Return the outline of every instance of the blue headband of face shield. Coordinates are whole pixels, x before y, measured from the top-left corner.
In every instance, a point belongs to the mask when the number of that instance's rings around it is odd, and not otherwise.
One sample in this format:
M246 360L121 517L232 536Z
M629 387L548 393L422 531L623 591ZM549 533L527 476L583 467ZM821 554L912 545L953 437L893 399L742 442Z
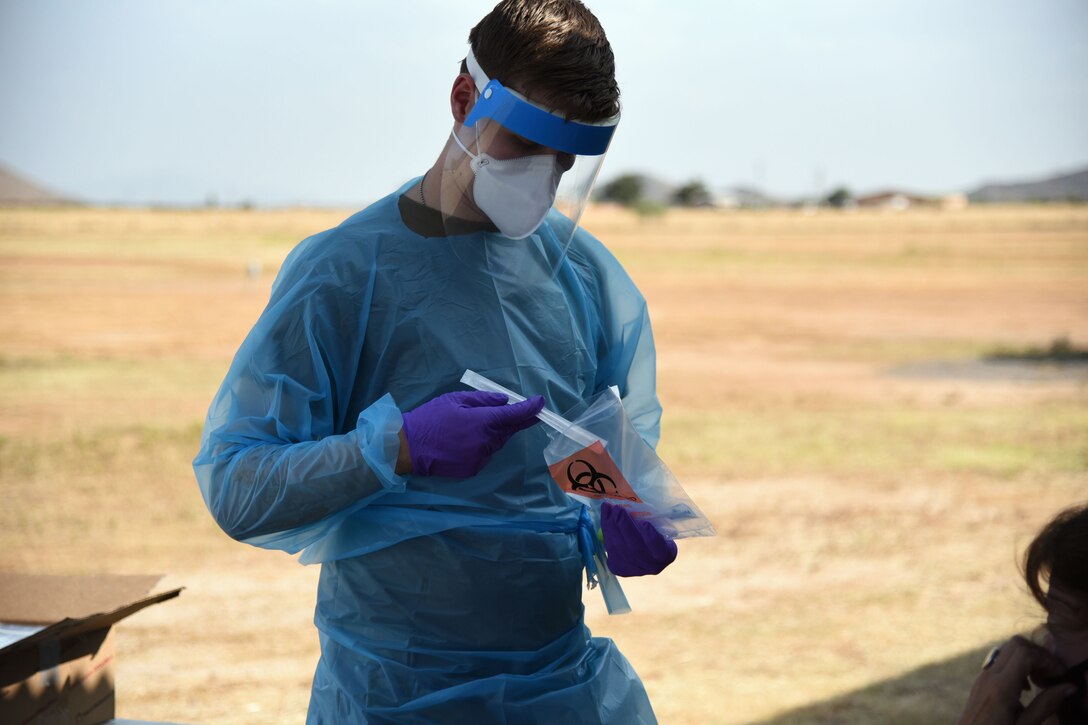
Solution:
M496 79L488 79L477 63L470 48L465 62L481 94L464 123L467 127L485 119L493 120L512 132L543 146L570 154L593 156L605 154L619 120L619 116L599 124L591 124L568 120L537 106L504 86Z

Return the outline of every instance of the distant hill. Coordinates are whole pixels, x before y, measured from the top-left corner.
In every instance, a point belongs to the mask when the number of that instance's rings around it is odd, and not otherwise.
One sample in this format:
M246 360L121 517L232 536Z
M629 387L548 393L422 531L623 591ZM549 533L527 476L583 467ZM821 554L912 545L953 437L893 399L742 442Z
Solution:
M973 203L999 202L1088 201L1088 168L1076 172L1032 182L993 184L987 184L968 194L968 199Z
M44 187L38 185L18 175L5 167L0 166L0 205L37 206L54 206L75 204L80 203L72 199L64 197Z

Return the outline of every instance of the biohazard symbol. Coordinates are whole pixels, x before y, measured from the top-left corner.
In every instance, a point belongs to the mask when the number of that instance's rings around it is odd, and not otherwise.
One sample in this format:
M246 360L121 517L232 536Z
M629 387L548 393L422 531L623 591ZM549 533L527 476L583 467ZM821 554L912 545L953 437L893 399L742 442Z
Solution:
M599 440L592 444L565 457L549 465L549 473L557 485L563 490L573 495L591 498L604 498L637 502L641 501L615 462L604 448Z
M567 465L567 477L571 485L571 490L575 492L589 492L601 495L608 495L606 484L611 486L612 492L616 492L618 488L614 480L606 474L599 472L587 461L583 459L576 459Z

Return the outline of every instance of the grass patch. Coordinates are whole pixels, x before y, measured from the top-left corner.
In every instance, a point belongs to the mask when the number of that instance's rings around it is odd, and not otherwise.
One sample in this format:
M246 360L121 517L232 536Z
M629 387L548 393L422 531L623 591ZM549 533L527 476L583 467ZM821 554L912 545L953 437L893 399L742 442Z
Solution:
M867 407L857 404L833 410L794 410L787 407L731 411L729 415L681 409L669 411L660 453L674 468L699 474L732 477L863 474L885 476L896 471L951 472L1008 478L1026 474L1060 474L1088 472L1088 409L1074 402L1051 401L1043 404L974 409L905 407Z
M1088 363L1088 348L1078 346L1071 342L1068 337L1055 338L1047 347L1032 346L1018 349L1004 347L986 355L984 359L995 361L1014 361L1048 363Z
M226 363L219 361L187 360L174 358L158 360L77 356L69 354L38 356L0 356L0 400L31 400L37 396L53 397L75 393L79 394L140 396L150 398L160 395L178 395L207 392L209 399L226 372Z
M0 507L0 547L62 548L77 545L81 541L95 540L97 548L123 550L131 541L132 531L145 531L183 548L194 527L205 528L210 525L190 465L199 444L201 426L194 424L175 427L133 426L93 429L45 440L3 438L0 442L0 485L13 505Z
M70 482L101 477L110 479L155 478L164 471L188 466L198 447L202 428L200 423L194 422L187 425L168 427L145 425L90 428L64 436L42 439L0 437L0 478L8 489L32 487L43 489L56 487L55 481Z

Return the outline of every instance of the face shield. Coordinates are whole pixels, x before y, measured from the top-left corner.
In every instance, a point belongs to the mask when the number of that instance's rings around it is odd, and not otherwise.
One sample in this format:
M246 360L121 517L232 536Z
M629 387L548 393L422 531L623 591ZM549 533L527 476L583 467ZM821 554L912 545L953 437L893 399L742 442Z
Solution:
M474 106L463 124L455 125L443 165L441 210L448 237L483 226L506 240L520 242L509 249L510 260L502 268L512 274L524 274L526 266L552 274L565 255L591 193L619 117L600 123L586 123L569 120L562 114L535 103L484 74L470 50L465 61L478 93Z

